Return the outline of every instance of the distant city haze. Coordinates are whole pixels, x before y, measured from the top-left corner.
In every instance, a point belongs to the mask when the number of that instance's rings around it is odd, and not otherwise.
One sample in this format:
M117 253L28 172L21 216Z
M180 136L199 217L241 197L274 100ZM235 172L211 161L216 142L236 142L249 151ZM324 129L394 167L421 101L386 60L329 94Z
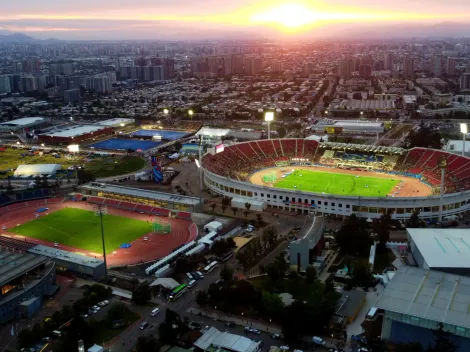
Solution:
M132 40L139 39L152 40L156 39L181 40L187 39L262 38L309 38L347 36L355 35L362 36L441 36L470 35L470 2L466 0L401 0L389 1L355 0L291 1L240 0L236 1L220 0L195 1L191 0L83 0L74 2L49 0L28 0L14 1L0 0L0 34L20 32L39 39L51 38L77 40Z

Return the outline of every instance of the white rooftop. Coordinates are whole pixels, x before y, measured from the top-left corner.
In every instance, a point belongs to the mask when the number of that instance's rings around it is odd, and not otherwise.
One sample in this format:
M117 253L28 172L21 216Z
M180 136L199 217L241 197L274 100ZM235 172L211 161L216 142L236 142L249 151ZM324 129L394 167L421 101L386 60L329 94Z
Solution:
M167 289L172 290L178 286L180 285L177 281L172 278L159 278L155 280L150 284L150 287L157 286L162 286L166 288Z
M207 127L203 127L195 134L198 136L200 135L212 137L221 137L227 135L230 131L230 129L213 128Z
M414 317L415 318L422 318L437 322L442 322L464 328L470 328L470 312L468 308L470 305L470 278L462 276L450 274L408 266L402 266L385 288L375 306L381 309Z
M31 164L27 165L19 165L15 171L13 176L32 175L54 175L57 171L61 169L61 165L59 164Z
M414 243L430 268L470 268L470 229L453 229L431 228L408 228L407 231L412 243Z
M211 327L205 334L194 343L195 346L200 348L206 350L211 346L228 350L235 352L253 352L259 349L258 345L259 343L252 340L246 337L233 334L226 332L220 332L217 328Z
M25 117L27 118L22 118L5 122L1 123L0 122L0 127L1 125L5 125L9 126L11 125L22 126L26 126L37 123L40 123L44 121L44 118L42 117Z
M30 253L38 254L54 259L58 259L88 267L94 268L100 265L104 265L103 260L83 255L59 249L41 245L37 245L27 251Z
M112 118L114 119L110 119L102 121L97 122L96 125L103 126L115 126L123 124L123 125L127 125L133 123L134 123L135 120L134 119L124 118Z
M357 121L337 121L333 124L336 126L343 127L352 127L350 126L357 127L383 127L383 123L377 122Z
M74 125L76 126L72 126L52 132L47 132L43 134L47 136L58 137L74 137L83 135L89 133L101 130L105 127L102 126L84 125Z
M463 140L449 140L445 146L444 145L444 149L450 152L452 152L461 153L463 148ZM465 153L470 153L470 141L466 141L465 146ZM470 135L467 135L467 139L469 136Z

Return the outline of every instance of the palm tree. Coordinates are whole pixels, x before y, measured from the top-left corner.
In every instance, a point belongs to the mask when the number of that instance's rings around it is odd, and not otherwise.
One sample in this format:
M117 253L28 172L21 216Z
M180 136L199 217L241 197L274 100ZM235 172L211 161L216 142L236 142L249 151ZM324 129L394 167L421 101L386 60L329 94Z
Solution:
M231 211L232 210L234 215L236 215L236 212L239 210L235 207L231 207Z

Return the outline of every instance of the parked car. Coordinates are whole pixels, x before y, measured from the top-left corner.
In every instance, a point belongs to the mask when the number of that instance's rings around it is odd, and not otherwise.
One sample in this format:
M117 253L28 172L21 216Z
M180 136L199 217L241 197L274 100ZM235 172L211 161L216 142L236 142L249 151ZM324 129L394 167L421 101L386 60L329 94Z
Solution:
M225 321L225 326L228 327L232 327L236 324L232 321L227 321L226 323Z
M96 305L95 304L92 308L93 310L98 311L100 310L100 307Z
M251 333L255 334L260 335L260 331L256 329L250 327L246 327L244 328L245 332L250 333Z
M140 326L140 330L144 330L148 325L148 322L144 321Z
M272 333L271 336L271 338L276 339L281 339L281 335L276 333Z
M325 340L324 340L321 338L317 336L313 336L312 339L313 343L319 345L324 346L326 344Z

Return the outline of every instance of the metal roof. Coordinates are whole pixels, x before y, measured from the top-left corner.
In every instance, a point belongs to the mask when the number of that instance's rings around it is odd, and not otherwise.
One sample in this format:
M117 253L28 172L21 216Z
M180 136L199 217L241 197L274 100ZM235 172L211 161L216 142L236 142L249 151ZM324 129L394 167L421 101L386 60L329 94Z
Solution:
M60 129L51 133L46 132L46 133L42 134L46 136L57 137L74 137L79 136L97 131L104 129L105 127L101 126L87 125L73 125L75 126L70 126L64 129Z
M62 168L60 164L31 164L27 165L19 165L17 169L15 170L14 175L17 176L25 175L40 174L48 175L50 174L54 174L59 170Z
M376 303L376 307L384 310L407 315L417 318L421 318L453 325L459 327L470 328L470 278L466 277L413 267L403 266L396 273L391 281L385 288L382 294Z
M80 188L89 190L93 190L103 192L107 192L122 195L132 196L136 197L140 197L153 200L164 201L171 203L190 205L194 206L200 204L200 198L176 195L177 194L166 193L153 191L136 188L122 186L109 184L105 183L100 183L98 187L91 184L93 183L88 183L80 186Z
M415 228L408 228L407 231L410 238L419 251L430 268L470 268L470 229L463 229Z
M252 352L256 351L259 347L258 346L259 343L252 340L243 336L233 334L226 332L220 332L217 328L211 327L203 336L194 343L195 346L205 350L212 346L236 352Z
M29 126L27 125L42 123L45 119L42 117L24 117L26 118L22 118L5 122L1 123L0 122L0 126Z
M43 264L47 262L49 259L43 256L40 256L27 253L14 253L7 251L0 251L0 287L23 275L29 271L34 269Z
M84 266L94 268L104 264L103 260L71 252L63 250L56 248L49 247L41 245L37 245L27 251L30 253L39 254L53 259L57 259L72 263L78 264Z

